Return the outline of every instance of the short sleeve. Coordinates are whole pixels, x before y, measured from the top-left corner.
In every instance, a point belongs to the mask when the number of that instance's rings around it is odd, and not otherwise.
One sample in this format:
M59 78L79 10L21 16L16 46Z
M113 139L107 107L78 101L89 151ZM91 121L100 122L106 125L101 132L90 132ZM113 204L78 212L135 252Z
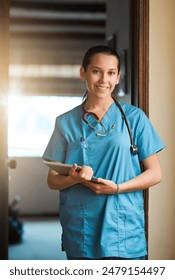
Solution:
M66 151L67 144L65 138L62 134L59 128L59 120L57 117L55 124L54 130L47 146L42 158L46 160L57 161L64 162Z
M139 155L140 161L142 161L146 158L150 156L155 153L157 153L162 150L165 146L164 142L163 142L154 128L150 121L147 117L143 111L142 113L142 118L141 116L140 122L137 128L138 130L137 139L137 143L139 151Z

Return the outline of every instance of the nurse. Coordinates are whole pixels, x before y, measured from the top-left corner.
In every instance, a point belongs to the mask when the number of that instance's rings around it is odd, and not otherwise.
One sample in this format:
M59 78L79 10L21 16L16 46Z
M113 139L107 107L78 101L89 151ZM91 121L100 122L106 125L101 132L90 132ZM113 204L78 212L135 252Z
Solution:
M147 254L147 245L145 235L144 212L143 190L160 183L162 176L161 169L157 153L164 148L164 144L142 110L129 104L118 102L126 116L131 131L134 144L139 151L135 153L131 151L131 141L124 118L112 95L115 85L119 83L120 75L120 63L118 54L111 48L107 46L94 46L87 50L84 56L80 74L81 79L86 82L87 90L86 95L82 104L56 118L54 130L43 156L44 159L58 161L73 165L68 176L63 176L50 169L48 175L48 185L50 189L59 190L60 194L59 214L62 227L62 246L66 253L68 259L144 259ZM82 166L81 172L77 170L77 166ZM139 169L142 161L144 170ZM97 178L95 182L91 180L93 176Z

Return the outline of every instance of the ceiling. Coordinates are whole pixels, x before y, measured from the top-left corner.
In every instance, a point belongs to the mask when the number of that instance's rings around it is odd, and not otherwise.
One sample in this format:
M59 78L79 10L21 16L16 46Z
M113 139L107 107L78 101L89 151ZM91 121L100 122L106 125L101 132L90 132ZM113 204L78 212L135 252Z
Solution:
M92 45L104 43L105 39L106 25L106 1L102 0L95 1L87 0L77 0L12 0L10 2L10 78L11 92L19 91L25 95L82 95L82 85L79 78L79 74L78 70L81 63L83 54L87 48Z

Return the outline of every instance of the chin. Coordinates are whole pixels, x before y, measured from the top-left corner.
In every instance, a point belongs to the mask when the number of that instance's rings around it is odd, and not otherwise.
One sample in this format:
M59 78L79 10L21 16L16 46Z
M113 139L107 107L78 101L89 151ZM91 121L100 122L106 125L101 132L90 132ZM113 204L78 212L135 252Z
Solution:
M97 97L101 99L103 99L111 97L111 94L113 93L100 93L96 94Z

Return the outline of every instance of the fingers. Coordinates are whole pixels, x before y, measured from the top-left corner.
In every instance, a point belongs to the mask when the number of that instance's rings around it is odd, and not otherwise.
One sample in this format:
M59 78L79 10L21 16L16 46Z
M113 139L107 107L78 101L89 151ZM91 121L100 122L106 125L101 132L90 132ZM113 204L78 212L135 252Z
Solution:
M97 183L105 184L106 182L106 180L101 178L97 178L96 180L96 184Z
M81 170L79 171L79 175L83 180L87 180L90 181L93 175L93 171L91 167L87 166L82 166Z
M78 164L74 164L71 168L69 172L69 175L74 176L76 174L76 170L78 166L76 165Z
M97 178L97 179L96 183L90 182L86 185L89 188L95 193L98 195L103 194L116 194L117 192L117 186L113 181L107 180L101 178Z
M69 172L69 175L81 180L86 180L90 181L93 175L93 171L91 167L87 166L85 166L85 165L81 167L81 168L80 170L77 164L74 164L71 168Z

